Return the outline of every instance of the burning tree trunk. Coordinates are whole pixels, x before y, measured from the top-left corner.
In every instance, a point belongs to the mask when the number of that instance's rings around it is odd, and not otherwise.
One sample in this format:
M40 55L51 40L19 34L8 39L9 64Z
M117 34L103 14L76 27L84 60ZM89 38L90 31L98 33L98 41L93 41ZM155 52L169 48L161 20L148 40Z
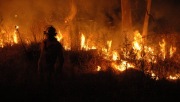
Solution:
M147 0L147 9L146 10L144 22L142 35L143 37L147 37L148 28L149 16L151 5L151 0Z
M125 34L123 33L127 34L127 38L128 37L131 42L132 40L132 36L131 38L132 34L131 36L132 28L132 22L131 11L131 7L130 0L121 0L121 4L122 16L122 33Z

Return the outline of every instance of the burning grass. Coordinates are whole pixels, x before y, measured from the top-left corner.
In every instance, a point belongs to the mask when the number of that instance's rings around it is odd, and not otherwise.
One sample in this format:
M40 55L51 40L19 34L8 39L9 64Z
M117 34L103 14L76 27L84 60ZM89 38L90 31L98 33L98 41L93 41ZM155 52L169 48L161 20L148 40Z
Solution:
M177 50L179 50L175 41L169 41L168 38L175 39L175 35L169 35L169 37L166 35L159 38L154 39L152 36L147 39L152 39L152 41L146 39L142 37L138 30L134 32L134 40L131 42L128 41L128 38L125 38L125 41L122 47L116 50L111 47L115 43L111 40L109 40L103 45L96 45L92 39L87 39L85 35L81 33L79 40L80 44L79 49L75 50L71 50L70 44L68 42L64 42L65 40L63 35L60 31L56 37L58 41L62 42L65 49L65 65L64 70L68 73L74 74L83 73L97 73L103 71L112 70L116 75L122 72L132 68L138 70L139 70L157 80L164 78L168 79L175 80L180 78L179 69L180 71L180 62L179 64L180 56ZM7 39L3 39L1 43L1 50L0 48L2 59L1 66L6 66L7 63L11 62L11 60L18 61L20 62L15 65L20 67L19 63L26 61L28 62L31 59L35 68L39 55L39 43L26 43L16 36L9 40L7 40L7 43L3 43ZM20 35L18 25L14 31L14 35ZM16 60L17 57L13 59L15 54L16 57L17 55L22 56L19 58L25 58L25 55L28 60L20 59Z
M27 51L28 53L25 52L22 45L19 44L11 46L7 46L0 49L1 55L0 60L0 80L1 86L7 90L1 92L7 92L8 88L10 93L4 94L12 98L24 100L30 99L33 100L45 100L48 98L53 97L52 100L65 100L72 101L89 100L89 96L93 99L100 100L109 99L110 101L123 100L140 100L147 101L148 98L152 101L159 99L160 101L162 96L170 99L172 99L168 97L173 95L171 93L178 95L179 90L179 82L178 77L179 69L180 65L177 59L178 55L172 57L162 58L161 54L156 55L154 59L156 59L155 61L151 61L147 60L143 57L137 60L138 55L135 53L134 49L129 48L125 48L124 50L106 52L108 47L102 51L97 49L83 50L65 50L64 54L65 58L64 68L63 71L65 75L62 79L56 82L54 90L50 90L54 93L52 94L46 94L46 89L42 89L46 86L39 86L39 82L37 74L37 62L39 55L39 44L35 43L36 44L26 45ZM172 82L163 79L171 79ZM16 95L12 94L13 91ZM127 53L124 52L126 49ZM109 96L105 98L104 96Z

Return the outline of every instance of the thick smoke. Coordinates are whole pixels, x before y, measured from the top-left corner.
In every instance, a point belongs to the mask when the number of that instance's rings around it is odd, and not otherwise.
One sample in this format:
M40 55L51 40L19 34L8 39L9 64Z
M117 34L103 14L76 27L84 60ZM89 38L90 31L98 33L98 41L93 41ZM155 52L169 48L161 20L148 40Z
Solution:
M68 8L69 6L67 0L66 1L60 0L57 2L58 1L44 0L1 0L0 7L1 24L1 28L5 29L9 29L7 31L14 29L14 26L17 25L19 26L19 29L22 34L22 36L30 37L31 36L30 34L32 29L37 27L41 28L47 24L50 24L56 22L60 22L63 17L63 15L66 16L66 11L67 13L69 9ZM41 34L42 31L40 32L33 32Z
M69 22L77 27L78 31L84 33L88 37L96 41L100 41L104 43L108 40L114 40L113 43L119 43L123 39L120 32L121 18L121 0L0 0L0 30L4 29L8 32L12 32L15 29L14 26L17 25L19 26L19 30L24 39L33 39L34 35L41 38L43 34L44 27L51 24L55 26L59 31L60 29L62 33L67 32L69 26ZM179 29L180 23L179 16L178 12L180 8L176 0L152 0L152 8L151 13L154 18L157 22L161 19L165 19L166 20L177 29ZM132 13L133 25L135 29L141 30L143 23L145 12L145 0L132 0ZM152 30L160 23L154 23L150 17L151 24L149 29ZM119 46L118 44L114 46ZM74 7L71 6L74 5Z
M99 35L99 33L110 36L110 32L109 30L113 28L113 30L115 26L117 31L120 20L120 0L105 0L107 1L101 0L97 1L97 0L0 0L0 18L1 29L5 29L7 32L13 30L15 25L19 25L19 30L21 34L24 38L31 37L35 36L32 34L39 36L41 35L43 31L45 26L50 24L54 25L58 29L63 31L67 26L68 25L64 22L70 17L76 25L78 25L79 32L90 32L90 28L92 33ZM76 11L75 13L72 9L72 5L76 6L75 7ZM98 31L96 30L99 29Z

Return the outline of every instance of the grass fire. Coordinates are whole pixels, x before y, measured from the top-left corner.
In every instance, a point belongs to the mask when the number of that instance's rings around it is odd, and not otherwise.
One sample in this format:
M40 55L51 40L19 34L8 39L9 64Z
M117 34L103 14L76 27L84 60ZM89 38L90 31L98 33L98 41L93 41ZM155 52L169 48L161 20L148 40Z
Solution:
M17 0L0 0L0 88L5 100L11 99L21 101L76 101L131 101L162 101L164 96L165 101L167 99L176 100L179 91L180 79L180 45L179 41L180 37L180 31L179 27L180 21L178 12L180 4L175 0L138 0L107 0L106 2L102 0L98 1L94 0L58 0L60 1L52 0L23 0L25 1ZM42 83L39 74L38 67L38 63L41 53L40 47L42 42L47 37L43 33L49 25L53 25L56 29L56 34L55 39L63 45L64 63L61 75L51 80L52 83Z

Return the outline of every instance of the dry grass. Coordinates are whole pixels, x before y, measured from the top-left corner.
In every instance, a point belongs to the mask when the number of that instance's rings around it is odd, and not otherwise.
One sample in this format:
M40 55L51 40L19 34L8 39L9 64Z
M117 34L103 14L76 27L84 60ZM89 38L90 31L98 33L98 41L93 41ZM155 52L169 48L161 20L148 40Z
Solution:
M151 101L164 100L161 98L170 99L177 99L176 95L178 95L179 89L179 81L174 82L170 82L166 80L162 80L156 81L150 78L150 76L146 75L141 71L136 70L132 69L126 71L119 74L114 74L115 70L112 69L109 64L111 62L103 59L96 50L82 51L65 51L65 62L63 72L64 72L64 76L56 81L55 82L53 89L49 89L45 85L41 85L38 78L37 73L37 62L39 55L38 43L33 45L27 46L28 56L23 50L21 45L17 45L10 47L6 47L0 50L1 54L0 61L0 88L3 89L2 92L7 100L12 99L20 101L46 101L50 99L52 101L102 101L106 100L111 101L136 101L134 100L143 101ZM163 61L159 59L157 64L148 65L150 64L145 61L145 66L141 66L141 64L139 64L139 67L150 68L158 72L158 68L163 65L165 67L171 66L171 69L166 69L171 72L172 68L179 68L179 62L171 59L167 59ZM96 71L98 65L105 69L99 72ZM133 63L134 60L137 63L143 63L140 61L130 59Z

